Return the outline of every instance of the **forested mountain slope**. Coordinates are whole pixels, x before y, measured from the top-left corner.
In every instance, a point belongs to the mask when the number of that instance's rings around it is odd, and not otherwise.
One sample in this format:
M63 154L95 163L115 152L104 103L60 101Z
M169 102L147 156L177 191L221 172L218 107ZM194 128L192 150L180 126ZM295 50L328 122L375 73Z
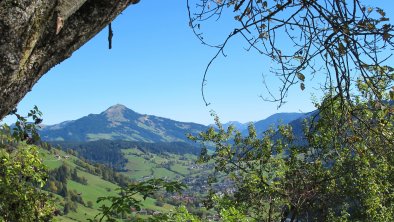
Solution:
M63 122L59 124L48 126L44 126L40 132L41 138L46 141L93 141L102 139L149 142L172 142L179 141L187 142L186 133L197 133L206 129L207 127L201 124L180 122L165 118L149 115L140 114L122 105L113 105L105 111L99 114L91 114L76 120Z

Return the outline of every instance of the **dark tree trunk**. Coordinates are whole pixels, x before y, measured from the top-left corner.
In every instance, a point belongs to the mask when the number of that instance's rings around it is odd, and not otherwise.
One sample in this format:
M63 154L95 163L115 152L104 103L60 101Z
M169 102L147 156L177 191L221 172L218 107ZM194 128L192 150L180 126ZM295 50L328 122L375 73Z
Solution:
M67 11L67 17L63 17L63 26L59 30L59 10L62 3L64 7L70 7L68 3L64 5L63 0L0 0L0 120L11 111L33 86L49 69L71 56L71 54L89 40L107 25L129 5L138 2L138 0L66 0L65 2L74 1L79 8L75 9L75 7ZM58 28L59 33L56 34Z

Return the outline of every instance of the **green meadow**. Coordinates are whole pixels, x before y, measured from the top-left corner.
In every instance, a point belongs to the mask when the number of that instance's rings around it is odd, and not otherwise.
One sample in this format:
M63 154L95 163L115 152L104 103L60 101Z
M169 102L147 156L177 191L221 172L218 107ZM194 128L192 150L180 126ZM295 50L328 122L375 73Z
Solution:
M103 204L110 204L103 202L97 203L98 197L111 196L116 196L119 186L103 179L99 176L89 173L88 169L76 164L76 161L82 161L75 156L60 150L54 149L50 151L41 149L44 164L48 167L48 170L53 170L65 165L72 171L76 169L77 175L87 180L87 184L78 183L72 180L67 180L67 189L77 193L82 199L85 204L76 203L77 207L76 211L71 211L65 215L57 216L56 221L86 221L93 218L99 213L98 208ZM123 173L132 179L139 180L147 179L149 177L159 177L172 179L181 177L183 175L178 172L186 172L178 169L180 164L172 165L168 169L162 166L169 162L168 159L156 154L146 154L136 149L126 149L123 153L128 160L126 167L128 171ZM167 212L175 206L164 203L160 206L156 206L156 200L148 197L143 203L143 208L146 209L161 212ZM52 195L57 199L57 207L62 213L64 206L65 200L62 196L56 195ZM179 161L179 156L175 155L170 156L173 160ZM88 167L95 168L92 164L87 164ZM191 161L193 159L187 159L184 163Z

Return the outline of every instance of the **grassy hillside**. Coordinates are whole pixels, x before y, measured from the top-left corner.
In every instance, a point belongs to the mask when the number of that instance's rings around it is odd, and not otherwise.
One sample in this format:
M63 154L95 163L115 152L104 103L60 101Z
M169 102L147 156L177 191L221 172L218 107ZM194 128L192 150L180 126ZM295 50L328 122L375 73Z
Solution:
M122 149L122 153L127 160L125 167L126 171L121 173L134 180L141 181L153 178L161 178L184 183L187 187L181 195L169 194L164 195L164 201L173 205L177 206L181 204L185 205L186 204L189 210L200 211L202 210L199 206L203 197L208 191L207 183L208 177L212 172L213 166L209 164L202 165L196 164L197 156L192 154L185 154L181 155L172 153L159 153L145 152L135 148L131 148L127 149ZM225 186L221 187L217 187L218 190L225 189Z
M81 164L82 160L68 153L53 148L51 151L45 150L41 150L43 157L43 161L49 170L55 170L63 166L67 166L72 173L75 169L79 178L80 177L86 179L86 185L69 179L67 181L67 191L77 193L83 200L84 204L78 203L76 204L77 208L75 212L71 210L67 214L56 217L59 221L85 221L90 218L92 218L99 213L98 208L100 204L96 203L97 197L108 196L112 196L116 195L116 190L120 187L112 182L110 182L97 175L91 173L89 172L97 167L87 163ZM144 208L155 211L166 212L174 206L166 204L159 206L155 205L156 200L149 198L144 201ZM55 202L60 212L63 213L64 207L66 201L64 197L54 194L56 200Z
M127 170L123 174L133 179L138 180L142 180L152 178L164 178L172 180L177 180L181 181L186 177L191 177L201 175L203 169L196 166L195 162L197 157L191 154L181 155L169 153L158 153L144 152L136 148L132 148L128 149L122 149L122 152L127 161L125 168Z

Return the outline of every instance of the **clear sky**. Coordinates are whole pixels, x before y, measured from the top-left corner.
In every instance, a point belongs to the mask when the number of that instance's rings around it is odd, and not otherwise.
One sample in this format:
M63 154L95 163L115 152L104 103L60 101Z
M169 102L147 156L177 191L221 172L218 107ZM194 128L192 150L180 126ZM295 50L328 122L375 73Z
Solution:
M74 53L70 58L53 68L39 80L32 90L18 105L19 113L24 114L36 104L43 113L44 124L53 124L82 117L91 113L100 113L113 104L123 104L137 112L165 117L175 120L208 124L214 122L209 111L214 109L223 122L232 121L248 122L260 120L278 112L308 112L314 109L311 103L311 94L318 92L309 87L305 92L294 86L289 95L288 103L278 110L277 103L264 102L259 96L267 93L262 82L262 75L266 75L272 90L279 89L278 81L268 73L269 59L244 50L245 43L236 39L230 43L230 47L226 51L228 55L226 58L220 57L214 64L209 74L205 93L210 106L206 107L202 99L200 87L205 67L217 50L201 45L188 25L186 1L164 1L142 0L139 4L131 6L112 23L114 33L112 50L108 50L107 34L108 30L104 30ZM208 38L218 41L225 38L231 29L231 23L205 27ZM384 0L379 2L393 4L391 0ZM12 122L8 117L5 122Z

